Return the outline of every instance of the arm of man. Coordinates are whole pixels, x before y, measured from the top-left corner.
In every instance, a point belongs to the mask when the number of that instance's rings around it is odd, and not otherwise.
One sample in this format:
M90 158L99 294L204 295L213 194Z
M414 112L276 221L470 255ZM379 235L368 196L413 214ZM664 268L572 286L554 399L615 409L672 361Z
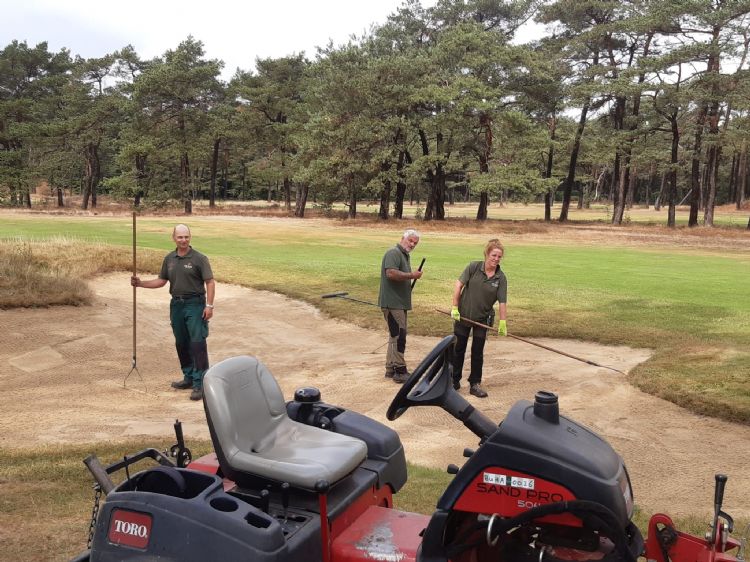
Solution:
M386 276L389 280L394 281L405 281L413 279L420 279L423 272L418 270L413 272L403 272L397 269L392 268L388 268L386 271Z
M207 321L211 319L213 315L213 309L215 294L215 283L214 279L210 279L205 281L206 289L206 306L203 313L203 318Z
M149 280L143 281L137 276L131 276L131 286L138 287L154 289L163 287L167 283L166 279L157 278Z

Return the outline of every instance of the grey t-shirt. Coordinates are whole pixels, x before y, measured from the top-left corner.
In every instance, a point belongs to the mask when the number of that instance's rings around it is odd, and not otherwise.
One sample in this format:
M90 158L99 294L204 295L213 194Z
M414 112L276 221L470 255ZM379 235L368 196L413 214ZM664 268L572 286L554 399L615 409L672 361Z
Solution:
M381 278L378 305L382 308L387 308L405 310L411 310L411 284L409 280L399 281L394 281L387 278L386 273L386 269L394 269L411 274L410 258L409 254L398 244L386 252L383 258L381 266Z
M159 277L168 280L170 284L169 290L171 295L182 297L192 295L205 295L205 281L212 279L213 275L208 258L190 246L187 255L179 256L176 250L169 253L164 259Z

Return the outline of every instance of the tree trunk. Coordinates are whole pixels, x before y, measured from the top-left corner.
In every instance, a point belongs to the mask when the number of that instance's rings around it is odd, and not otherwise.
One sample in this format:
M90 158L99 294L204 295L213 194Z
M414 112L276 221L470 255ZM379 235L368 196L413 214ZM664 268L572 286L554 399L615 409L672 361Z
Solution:
M350 195L348 215L349 218L354 219L356 218L357 210L357 194L356 189L353 185L350 189Z
M432 209L431 215L431 219L427 219L427 213L425 213L425 220L445 220L445 209L444 205L445 199L445 192L446 176L442 164L438 164L436 171L432 176L430 184L430 190L429 205Z
M694 227L698 225L698 215L701 199L701 175L700 170L703 130L705 123L707 111L707 106L704 104L699 111L696 121L696 128L691 167L691 187L692 191L691 198L691 204L688 223L688 227Z
M392 189L390 180L385 181L382 189L380 193L380 204L379 208L378 217L381 220L388 220L389 216L390 199L391 189Z
M577 203L577 209L581 210L582 208L583 210L584 200L584 183L580 181L576 183L578 183L578 189L579 195Z
M181 155L180 164L180 179L181 187L184 203L184 212L189 215L192 214L192 203L190 185L190 177L189 158L187 152L185 152Z
M652 163L650 167L649 178L646 188L645 200L647 210L650 206L650 199L656 187L656 164Z
M61 187L57 187L56 192L57 190L57 206L60 207L64 207L63 193L63 189Z
M672 133L671 154L671 164L669 174L668 211L667 226L673 228L677 225L675 219L676 211L677 185L677 170L679 150L680 131L677 119L678 115L676 110L670 117L670 121Z
M221 142L221 137L217 137L214 142L213 150L210 173L209 206L212 210L215 206L216 184L219 151Z
M143 196L145 192L145 183L147 178L146 163L147 156L138 152L135 156L135 161L136 173L135 177L136 183L136 193L134 199L134 206L139 207Z
M488 113L483 113L480 119L480 123L484 131L484 141L479 156L479 168L480 174L489 174L489 160L493 145L492 126L492 121ZM477 211L476 220L481 221L487 220L488 216L489 194L486 190L481 192L479 205Z
M598 201L604 191L604 187L607 182L609 174L609 171L607 167L604 167L600 173L596 181L593 199L596 201Z
M655 201L654 208L655 211L660 211L665 191L666 182L667 178L667 173L662 173L660 185L660 189Z
M298 196L294 215L299 218L304 218L305 209L309 191L309 185L306 183L298 186L297 189Z
M444 205L445 173L441 163L437 163L434 170L428 170L427 174L429 185L429 193L427 198L423 221L438 220L444 220L445 216ZM421 128L418 132L422 149L423 156L428 156L430 153L429 144L425 133ZM437 147L435 153L440 155L443 138L441 133L437 133L436 138Z
M386 180L383 184L380 194L380 205L378 215L379 220L388 220L389 216L390 201L392 185L390 180ZM390 169L390 165L387 161L381 164L381 172L385 173Z
M90 142L86 146L84 153L85 166L82 203L81 206L83 210L88 209L90 199L92 208L96 208L96 191L100 178L100 162L98 152L98 143Z
M708 183L708 187L706 195L704 215L704 226L713 226L714 211L716 196L718 176L719 163L721 151L720 147L713 145L709 150L709 162L707 167L709 171Z
M590 99L587 99L583 106L570 158L567 178L565 180L562 204L558 222L566 222L568 219L568 214L570 203L572 190L575 179L576 168L578 155L580 148L581 140L584 130L588 111L590 104Z
M395 219L403 219L403 209L404 199L406 192L406 185L403 179L403 169L406 163L410 163L411 159L408 153L400 150L397 165L397 175L399 179L396 184L396 191L393 215Z
M289 177L285 175L283 179L283 187L285 202L285 208L287 211L291 210L291 183Z
M735 201L737 210L742 209L744 203L746 192L748 178L747 169L747 163L748 153L747 144L745 141L742 146L738 164L737 178L736 183L736 196Z
M477 211L476 220L481 221L487 220L488 216L489 194L486 190L480 193L480 199ZM486 153L479 156L479 166L480 174L485 174L489 172L489 167Z
M735 150L732 157L732 162L730 168L729 178L728 193L728 201L734 201L736 197L736 189L737 167L738 164L737 151Z
M548 151L544 178L550 179L552 175L554 159L554 143L556 136L556 131L557 121L556 116L553 112L553 114L549 121L548 128L550 132L550 143ZM551 210L554 199L554 192L550 187L545 194L544 203L545 201L545 222L551 222Z
M485 221L488 217L489 195L487 191L481 191L480 194L480 198L479 205L477 211L476 220L481 221Z
M628 188L626 198L626 205L628 209L632 208L634 200L636 200L636 194L638 183L638 170L636 165L631 164L629 167L629 173Z

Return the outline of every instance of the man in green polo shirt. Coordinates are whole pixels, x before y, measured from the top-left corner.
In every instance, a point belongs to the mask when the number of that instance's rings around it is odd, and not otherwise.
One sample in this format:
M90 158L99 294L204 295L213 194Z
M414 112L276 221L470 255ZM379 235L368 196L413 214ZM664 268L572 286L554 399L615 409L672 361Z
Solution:
M386 358L385 376L392 379L396 382L402 384L408 379L409 375L404 356L407 332L407 311L411 309L411 281L421 278L422 272L418 270L412 273L410 263L410 253L418 244L420 236L416 230L406 229L399 243L385 253L381 266L381 278L378 304L382 309L389 331L389 337Z
M213 316L215 289L215 283L208 258L190 246L191 234L189 228L183 224L177 224L173 230L172 237L177 247L164 258L159 277L151 280L142 281L136 276L131 277L131 286L148 288L161 288L169 281L172 298L170 305L170 317L177 353L184 379L170 383L172 387L178 389L192 389L190 400L201 400L203 395L203 377L208 367L208 356L206 340L208 333L208 322Z

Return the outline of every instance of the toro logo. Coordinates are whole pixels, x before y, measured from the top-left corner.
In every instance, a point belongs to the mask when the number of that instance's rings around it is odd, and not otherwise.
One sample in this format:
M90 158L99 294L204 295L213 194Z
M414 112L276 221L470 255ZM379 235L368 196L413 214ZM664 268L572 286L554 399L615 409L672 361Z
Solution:
M152 517L147 514L119 509L113 510L109 528L108 537L109 542L115 544L129 546L134 548L145 549L148 545L150 537L152 524Z

